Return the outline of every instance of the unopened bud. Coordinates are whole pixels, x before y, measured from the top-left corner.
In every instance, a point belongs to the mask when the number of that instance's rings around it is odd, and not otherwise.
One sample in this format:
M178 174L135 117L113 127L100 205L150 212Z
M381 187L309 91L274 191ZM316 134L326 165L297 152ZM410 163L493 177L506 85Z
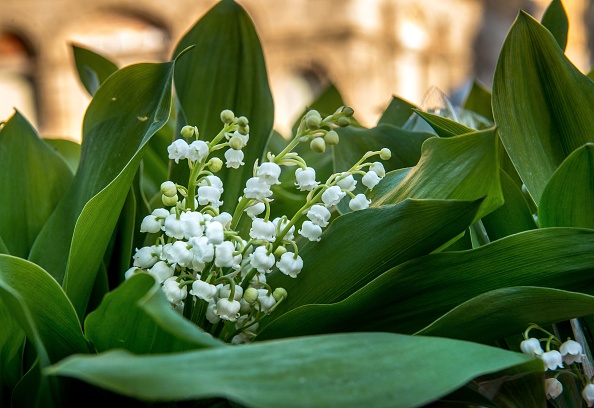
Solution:
M274 252L274 254L276 258L280 258L283 254L287 252L287 249L285 247L281 246L279 246Z
M324 137L326 144L331 145L335 145L339 143L339 137L337 133L335 131L331 130L332 131L328 131Z
M223 161L220 159L215 157L211 159L210 159L207 165L210 171L214 173L220 171L223 165Z
M382 148L380 151L380 159L385 160L389 160L391 157L391 153L390 149L386 148Z
M177 189L175 184L171 181L166 181L161 184L160 190L162 194L168 197L172 197L177 196Z
M326 144L323 138L319 137L313 139L310 143L310 148L315 152L319 153L323 153L324 152L326 148Z
M253 288L254 287L250 287L245 290L243 297L244 299L248 304L252 304L256 302L259 294L257 289Z
M344 107L342 110L346 117L352 117L354 113L354 110L352 108L348 107Z
M229 147L230 147L235 150L241 150L245 145L244 139L242 136L235 134L229 141Z
M308 129L313 130L319 129L319 128L321 124L321 117L318 115L309 115L311 116L306 116L306 118L305 123Z
M235 117L234 113L230 110L226 109L227 110L223 110L220 115L221 121L226 124L232 123L235 118Z
M346 126L350 125L350 121L348 117L342 116L343 117L339 117L337 121L338 126L342 127L346 127Z
M244 127L248 126L249 122L247 118L244 116L242 116L237 119L237 123L239 127Z
M241 126L238 128L238 132L243 135L248 135L249 133L249 125L245 125L247 126Z
M189 139L194 137L194 135L198 136L199 132L197 127L187 125L189 126L185 126L181 129L180 133L184 138Z
M280 288L276 288L273 293L273 296L277 302L281 300L282 299L286 299L288 295L288 292L283 288L282 288L278 287Z
M164 195L162 195L162 201L165 206L173 206L177 204L178 200L177 193L176 195L171 197Z

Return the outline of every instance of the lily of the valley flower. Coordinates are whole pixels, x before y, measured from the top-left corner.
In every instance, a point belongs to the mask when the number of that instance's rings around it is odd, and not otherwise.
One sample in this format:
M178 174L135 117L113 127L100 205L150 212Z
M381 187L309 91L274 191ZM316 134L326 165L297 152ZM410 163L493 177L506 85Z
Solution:
M251 266L261 273L269 273L274 265L275 261L274 253L268 254L267 248L263 246L258 246L255 250L249 257Z
M372 201L367 199L367 197L363 194L359 194L349 201L349 208L354 211L356 211L368 208L371 202Z
M535 338L530 338L521 342L520 347L522 352L531 356L538 356L543 355L544 351L541 346L539 340Z
M270 189L270 185L266 183L261 181L258 177L253 177L248 179L246 183L246 188L244 189L244 193L247 198L262 200L271 196L272 192Z
M248 207L244 210L250 218L254 219L256 216L264 212L266 208L264 203L263 202L259 202L257 203L252 205Z
M562 356L559 351L555 350L550 351L546 352L539 356L538 357L542 359L546 366L546 370L554 370L559 367L559 368L563 368L563 361Z
M580 363L582 362L582 357L586 356L582 352L582 348L581 344L573 340L568 340L561 345L559 350L562 356L563 356L563 360L565 364L571 364L575 362Z
M308 166L305 170L298 168L295 173L296 181L295 185L297 186L300 191L311 191L320 184L315 180L316 174L314 169Z
M344 173L342 174L346 176L337 182L337 184L342 190L343 191L352 191L355 189L357 182L354 178L352 174Z
M594 404L594 384L589 384L583 389L582 393L582 397L586 402L588 407L592 407Z
M235 300L230 301L226 298L222 298L217 301L216 307L216 313L221 319L230 321L234 322L239 317L240 303Z
M322 205L316 204L311 207L308 212L307 216L312 223L321 227L326 227L331 216L330 211L326 207Z
M280 259L276 264L278 268L282 273L291 277L295 279L301 271L303 267L303 261L301 257L291 252L287 252L282 255Z
M224 228L221 223L216 221L212 221L207 224L205 234L208 239L208 243L215 245L221 244L224 240Z
M315 224L311 221L304 221L301 228L298 232L301 235L311 241L320 241L322 233L321 227Z
M563 387L560 381L559 381L555 378L549 378L545 380L545 388L547 399L552 399L556 398L562 393L563 389Z
M188 147L186 154L186 158L192 161L196 162L200 162L206 158L209 154L209 148L207 143L201 140L196 140L191 143Z
M179 160L183 160L187 158L187 156L189 145L185 140L181 139L177 139L167 148L168 154L169 159L173 159L177 163L179 163Z
M228 168L232 168L237 169L241 166L244 165L243 158L244 160L244 155L243 151L239 150L232 149L228 149L225 153L224 156L226 160L226 167Z
M187 286L180 287L176 277L170 277L164 281L163 285L163 289L167 298L169 302L175 305L179 303L186 298L187 294Z
M260 181L270 185L276 184L280 184L279 177L281 173L281 168L276 163L270 162L265 162L260 165L257 170L257 175Z
M381 179L378 174L374 171L368 171L362 178L362 183L370 190L371 190L378 184Z
M202 300L209 301L214 298L217 292L217 288L213 285L199 279L192 284L192 288L189 293L192 295L197 297Z
M330 207L338 204L347 193L343 192L339 186L332 186L327 189L322 195L322 200L326 206L326 207Z
M175 268L171 266L167 263L163 261L158 261L149 270L148 268L148 273L155 277L155 278L159 283L163 282L174 275Z
M252 227L249 233L250 237L254 239L259 239L269 241L274 241L276 234L276 228L273 222L267 221L263 219L258 218L254 218L252 223Z

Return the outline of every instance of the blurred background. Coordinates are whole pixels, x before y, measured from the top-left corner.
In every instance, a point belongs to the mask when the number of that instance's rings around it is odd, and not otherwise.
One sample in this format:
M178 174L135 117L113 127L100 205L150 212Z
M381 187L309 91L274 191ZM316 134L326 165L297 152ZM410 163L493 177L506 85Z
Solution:
M373 125L394 94L418 105L429 87L436 86L451 96L461 95L475 77L490 87L498 55L508 30L521 7L539 20L550 0L238 0L255 22L264 50L276 111L275 128L286 134L298 114L330 83L334 84L364 125ZM142 61L164 61L170 58L173 47L186 30L217 1L208 0L0 0L0 121L8 119L15 107L34 124L43 136L80 140L82 118L90 100L76 76L70 44L78 44L101 53L121 66ZM594 50L594 0L563 0L571 23L566 54L581 71L587 73L593 64Z

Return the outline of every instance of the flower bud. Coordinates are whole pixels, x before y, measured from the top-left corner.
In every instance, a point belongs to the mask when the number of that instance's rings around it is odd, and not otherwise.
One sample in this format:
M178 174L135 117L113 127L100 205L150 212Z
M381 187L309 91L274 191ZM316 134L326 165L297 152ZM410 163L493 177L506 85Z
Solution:
M199 135L198 128L194 126L191 126L187 125L182 128L180 132L181 136L187 139L193 138L196 134L196 138Z
M345 116L338 118L337 122L338 126L343 127L349 126L350 125L350 121L348 117L343 117Z
M247 127L249 123L248 119L244 116L240 116L237 120L237 123L239 127Z
M274 254L276 258L280 258L281 256L287 252L287 250L285 247L281 246L279 246L274 252Z
M162 201L165 206L173 206L177 204L178 199L177 194L174 196L170 197L163 194L162 197Z
M215 157L215 158L210 159L207 164L208 167L211 172L215 173L221 170L223 163L221 159Z
M313 139L310 143L310 148L315 152L319 153L323 153L324 152L326 148L326 144L323 138L318 137Z
M546 395L547 399L552 399L556 398L561 394L563 390L563 386L557 378L549 378L545 380L545 387Z
M342 111L346 117L352 117L354 113L354 111L351 107L345 106L342 110Z
M308 129L313 130L319 129L319 128L321 124L321 117L316 115L309 115L311 116L306 116L306 118L305 123Z
M245 125L247 126L242 126L238 128L238 133L240 133L242 135L248 135L250 130L249 125Z
M391 153L390 149L386 148L382 148L380 152L380 159L385 160L389 160L391 157Z
M220 115L221 121L226 124L232 123L235 118L235 117L234 113L230 110L226 109L227 110L223 110Z
M338 134L334 131L332 130L328 132L327 133L324 137L326 144L331 145L337 145L339 142L339 138Z
M168 197L176 197L177 195L177 189L175 183L174 183L170 181L166 181L161 184L160 190L162 194Z
M251 304L255 303L258 298L259 293L258 293L257 289L253 288L254 287L250 287L246 289L246 290L243 297L246 302L250 304Z
M229 147L235 150L241 150L245 145L243 138L239 135L233 135L229 141Z
M276 288L273 293L273 296L277 302L281 300L282 299L286 299L288 295L287 291L283 288L279 287L280 288Z

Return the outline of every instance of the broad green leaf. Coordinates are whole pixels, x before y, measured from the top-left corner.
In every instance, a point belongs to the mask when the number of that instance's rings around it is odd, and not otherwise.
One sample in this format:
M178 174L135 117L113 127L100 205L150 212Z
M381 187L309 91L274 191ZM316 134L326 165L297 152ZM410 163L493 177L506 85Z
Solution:
M20 359L21 355L19 351L24 343L25 335L19 324L12 315L11 311L1 300L2 296L0 294L0 322L3 322L0 326L0 385L0 403L2 400L2 385L13 388L20 376L20 372L22 368Z
M562 50L565 50L567 42L569 23L567 14L561 0L552 0L545 12L541 20L541 24L549 30Z
M31 247L40 231L67 190L72 180L72 174L63 160L48 146L40 139L35 131L23 116L17 111L0 130L0 226L0 236L10 254L26 259Z
M412 334L428 325L462 303L489 291L514 286L538 286L594 294L594 283L590 277L594 269L594 254L591 249L594 238L594 230L569 228L549 228L529 231L510 236L472 250L457 252L443 252L420 257L392 268L342 301L332 304L312 304L295 308L274 321L259 334L258 338L263 339L346 331L389 331Z
M436 132L440 137L445 138L456 136L472 132L474 131L474 129L448 118L425 112L421 110L415 109L415 113L425 120Z
M472 111L492 121L493 121L493 117L491 101L491 92L482 84L476 80L474 80L470 91L464 103L464 109Z
M594 228L594 214L592 210L594 206L594 143L588 143L575 151L561 164L551 178L544 190L539 205L539 222L542 227L555 227L560 226Z
M272 318L302 305L313 303L331 303L340 301L367 284L389 268L411 259L431 252L461 233L470 225L480 204L480 199L476 202L428 200L406 200L398 204L357 211L338 217L326 230L321 241L314 243L308 242L299 252L305 263L298 279L293 279L277 272L270 275L267 280L272 287L284 287L289 293L288 298L278 306Z
M107 294L99 307L93 312L88 315L85 321L85 332L88 338L93 344L97 351L102 352L114 348L123 348L138 354L176 352L211 346L217 346L222 344L172 310L159 284L155 282L153 277L143 272L133 276L113 291ZM148 302L151 313L147 313L143 306Z
M260 158L272 129L273 119L273 104L260 43L252 22L242 7L233 1L227 0L218 3L193 27L185 35L177 46L174 55L178 55L189 46L196 45L176 66L175 79L176 90L187 123L181 125L195 125L200 129L201 139L210 140L222 129L220 114L223 109L230 109L238 116L246 116L250 121L250 137L248 145L244 151L246 164L239 169L224 169L217 174L224 181L225 189L221 199L224 203L224 210L232 212L248 178L252 176L253 163ZM186 179L179 181L186 183Z
M80 158L81 148L80 144L77 143L70 140L62 139L52 139L44 138L43 141L51 147L59 154L66 163L73 174L75 174L79 164Z
M501 52L494 78L493 93L493 112L500 136L511 159L534 200L538 202L547 183L555 170L571 152L594 138L594 83L577 70L565 56L550 32L524 12L520 13L508 35Z
M551 324L594 313L594 296L548 288L536 287L512 287L494 290L470 299L447 313L417 333L421 335L439 336L478 342L488 342L523 332L531 323L535 323L543 327Z
M392 96L390 103L383 113L378 122L377 125L383 124L387 124L401 127L400 126L404 125L413 113L413 109L417 107L413 104L403 99L396 96Z
M90 95L94 96L101 84L118 69L116 64L99 54L88 49L72 44L72 49L78 75L81 82Z
M43 366L47 366L51 362L55 362L71 354L88 352L88 346L82 333L78 319L74 309L61 287L49 274L38 266L28 261L8 255L0 255L0 297L5 306L24 331L29 339L35 346Z
M503 204L503 200L499 178L498 138L495 129L491 129L448 138L431 138L426 140L422 147L422 155L419 162L395 188L373 202L372 206L377 206L396 203L408 198L427 199L441 199L474 200L485 197L480 209L476 216L475 221Z
M48 374L74 377L122 394L151 401L167 401L213 397L222 397L241 404L256 407L302 407L306 406L369 407L404 407L422 406L460 387L475 377L532 361L530 356L477 344L447 339L380 333L353 334L310 337L252 344L239 347L219 348L157 356L136 356L123 351L113 351L92 357L74 356L61 362L46 370ZM537 364L533 370L542 371L542 364Z
M594 81L594 69L592 69L587 75L587 77Z
M102 85L93 99L86 114L83 127L84 138L82 146L81 163L71 187L44 227L32 250L30 259L43 267L62 283L80 316L84 312L95 276L116 224L141 158L142 151L150 137L166 123L170 111L172 78L174 62L160 64L138 64L127 67L115 73Z
M516 233L537 228L536 224L525 197L521 190L513 180L502 169L500 173L500 178L504 201L503 205L482 218L482 222L487 232L489 239L493 241Z
M42 374L40 360L36 359L29 370L25 374L16 385L12 393L10 406L13 408L60 408L65 406L62 399L64 395L59 392L56 392L59 388L60 379Z

